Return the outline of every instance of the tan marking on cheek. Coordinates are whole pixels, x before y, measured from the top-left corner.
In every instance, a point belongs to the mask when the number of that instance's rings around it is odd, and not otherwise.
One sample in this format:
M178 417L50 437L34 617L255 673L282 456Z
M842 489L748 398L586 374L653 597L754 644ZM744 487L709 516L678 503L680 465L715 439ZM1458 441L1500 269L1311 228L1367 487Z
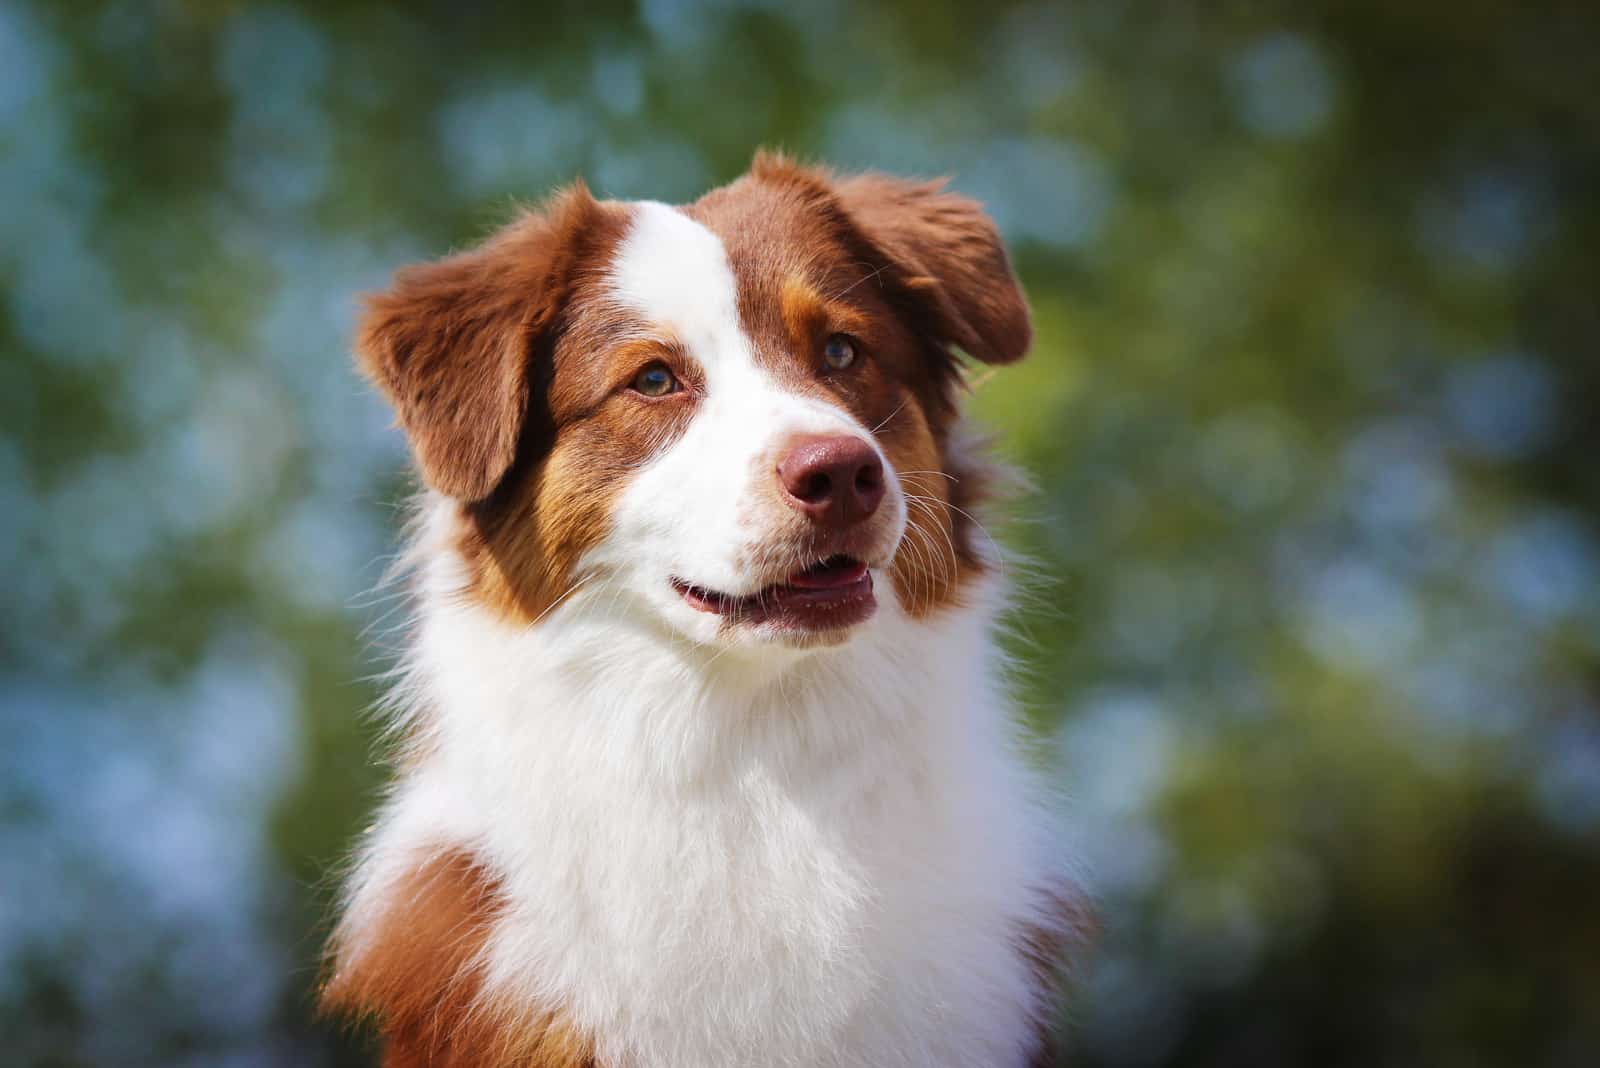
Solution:
M920 619L942 608L961 604L965 587L988 568L971 543L971 522L959 512L953 496L957 484L921 408L914 398L909 399L877 436L899 479L906 498L907 526L893 563L892 576L897 594L909 615Z
M507 622L532 625L581 588L580 560L609 534L617 501L633 472L684 432L695 408L694 391L702 387L697 370L674 337L610 303L599 283L592 280L568 310L567 330L548 354L549 380L539 398L538 439L523 442L523 456L497 492L485 502L463 507L457 546L469 570L469 595ZM625 392L635 373L656 360L667 363L688 387L684 393L650 402Z
M694 410L694 401L686 393L682 398L650 402L616 396L583 420L562 430L547 456L530 466L526 473L508 480L507 488L484 506L464 509L459 548L470 569L470 595L507 621L526 626L540 620L557 605L580 589L586 578L578 564L611 530L616 505L634 472L683 433Z
M547 458L510 487L504 502L497 501L485 508L464 510L465 524L458 545L471 573L470 590L475 599L509 622L527 625L540 619L573 590L578 560L603 539L609 529L612 507L623 486L621 477L610 477L598 463L591 467L583 462L581 445L558 445Z
M426 855L393 891L386 911L362 929L359 942L347 939L342 928L333 941L332 974L321 993L321 1010L336 1015L375 1018L385 1042L384 1066L393 1068L594 1068L593 1044L560 1012L545 1006L520 1005L485 989L483 957L505 901L498 881L469 851L454 848Z

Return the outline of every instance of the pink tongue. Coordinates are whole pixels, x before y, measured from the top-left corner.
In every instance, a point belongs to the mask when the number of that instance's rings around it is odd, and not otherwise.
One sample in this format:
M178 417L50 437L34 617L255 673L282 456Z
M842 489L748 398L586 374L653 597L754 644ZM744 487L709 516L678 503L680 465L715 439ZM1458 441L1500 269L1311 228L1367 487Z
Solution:
M791 576L787 581L788 586L804 589L824 589L849 586L859 582L867 570L863 563L853 561L845 565L815 567Z

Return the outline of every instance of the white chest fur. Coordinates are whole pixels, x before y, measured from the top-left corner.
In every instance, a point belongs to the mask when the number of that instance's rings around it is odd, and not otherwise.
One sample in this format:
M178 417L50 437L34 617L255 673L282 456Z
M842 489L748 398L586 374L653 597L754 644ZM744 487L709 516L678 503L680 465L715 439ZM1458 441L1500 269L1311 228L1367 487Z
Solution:
M458 845L475 851L502 880L508 907L489 941L489 988L561 1008L596 1044L603 1063L651 1068L743 1066L1004 1066L1024 1063L1040 996L1017 945L1023 929L1044 920L1048 835L999 690L986 610L960 609L929 623L906 620L888 596L872 629L844 649L789 655L782 664L720 658L654 630L604 593L576 596L533 631L509 628L452 595L454 561L431 563L408 691L424 756L404 774L364 856L351 912L375 911L417 851Z

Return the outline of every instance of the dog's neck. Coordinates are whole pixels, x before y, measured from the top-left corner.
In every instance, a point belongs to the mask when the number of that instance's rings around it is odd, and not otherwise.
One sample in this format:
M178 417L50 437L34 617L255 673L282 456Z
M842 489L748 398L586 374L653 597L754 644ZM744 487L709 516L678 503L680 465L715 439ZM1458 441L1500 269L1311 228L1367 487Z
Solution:
M675 641L602 589L570 599L534 629L508 625L461 596L459 561L436 553L423 576L421 621L410 672L416 747L373 842L352 912L394 893L427 850L466 848L498 877L507 908L486 951L490 987L556 1001L613 1063L705 1064L1010 1064L1021 1058L1042 993L1017 947L1027 928L1051 924L1042 826L999 691L987 609L979 602L935 620L909 620L890 599L867 631L839 649L718 653Z
M787 774L801 776L904 744L903 732L1007 730L999 676L1002 661L990 633L999 590L994 580L975 582L966 605L930 620L911 620L900 608L883 580L879 617L846 645L806 650L778 646L712 648L687 642L601 579L581 586L532 628L499 621L465 595L463 564L453 552L433 550L420 575L420 624L409 670L411 685L401 695L414 707L414 731L448 745L483 736L507 753L522 739L543 749L565 744L597 775L610 765L630 783L646 772L659 785L706 783L739 772L741 760L778 762Z

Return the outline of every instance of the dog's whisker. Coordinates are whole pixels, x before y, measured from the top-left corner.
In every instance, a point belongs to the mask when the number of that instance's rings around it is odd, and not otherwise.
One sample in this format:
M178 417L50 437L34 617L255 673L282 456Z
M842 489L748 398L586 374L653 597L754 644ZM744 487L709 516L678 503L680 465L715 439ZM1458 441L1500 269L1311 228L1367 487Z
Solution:
M874 280L887 269L889 265L885 264L871 271L842 290L832 295L829 299L835 301L841 299L863 283Z
M869 433L875 435L881 431L890 421L904 409L911 399L909 393L894 410L880 422L869 431Z

